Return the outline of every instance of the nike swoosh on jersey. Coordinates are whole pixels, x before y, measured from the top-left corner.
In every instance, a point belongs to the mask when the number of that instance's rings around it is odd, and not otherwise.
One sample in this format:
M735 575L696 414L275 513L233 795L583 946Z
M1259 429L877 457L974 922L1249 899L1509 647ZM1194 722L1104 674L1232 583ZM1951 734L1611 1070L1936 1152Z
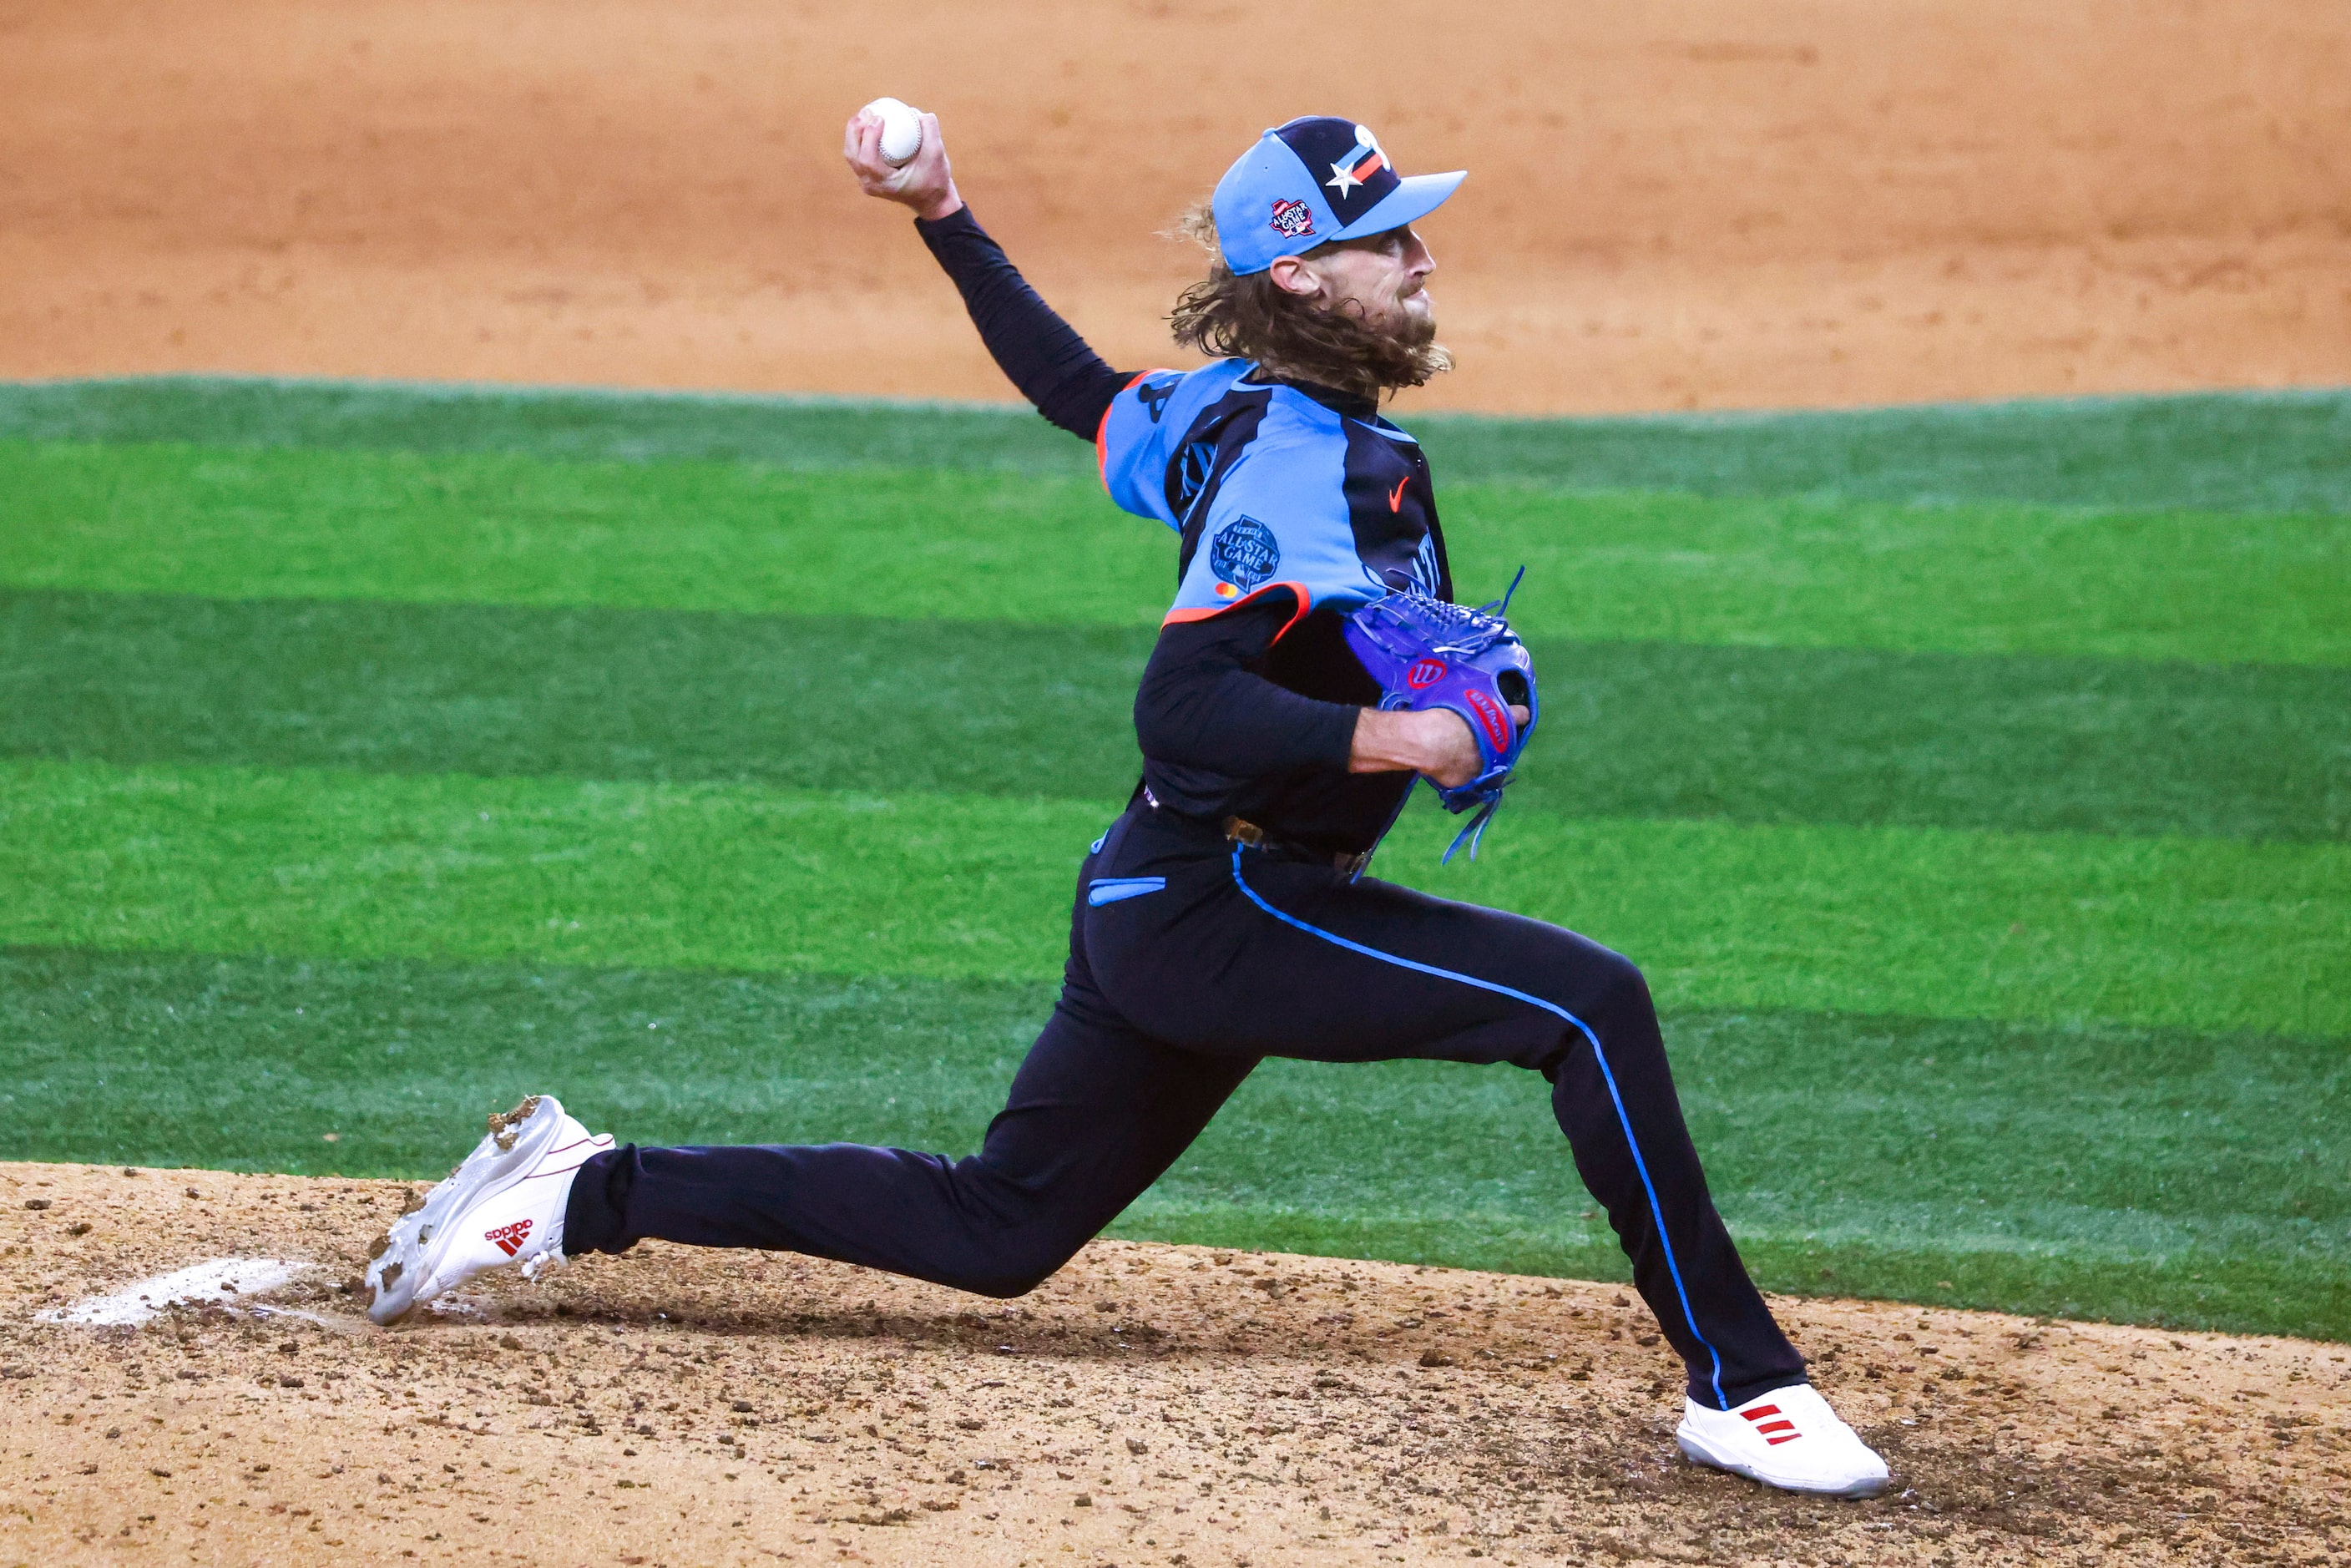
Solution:
M1404 491L1409 481L1409 476L1399 480L1389 498L1392 514L1399 512Z

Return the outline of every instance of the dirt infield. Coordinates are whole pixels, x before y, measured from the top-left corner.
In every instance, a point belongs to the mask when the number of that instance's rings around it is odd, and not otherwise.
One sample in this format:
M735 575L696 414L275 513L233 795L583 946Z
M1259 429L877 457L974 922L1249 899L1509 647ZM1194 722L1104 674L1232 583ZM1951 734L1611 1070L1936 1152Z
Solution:
M340 1289L403 1198L399 1184L15 1164L0 1167L0 1563L410 1562L1262 1565L1292 1563L2286 1563L2335 1561L2351 1546L2351 1367L2343 1346L2075 1324L1876 1304L1780 1301L1827 1390L1896 1469L1896 1491L1867 1504L1793 1500L1680 1462L1669 1441L1678 1376L1637 1303L1615 1287L1397 1266L1102 1242L1031 1297L1003 1304L792 1257L644 1246L624 1259L590 1259L535 1286L504 1278L456 1311L396 1332L367 1326ZM236 1256L316 1264L276 1293L162 1312L141 1326L83 1326L42 1316L195 1261Z
M894 211L858 198L838 164L839 124L860 101L887 90L943 111L967 195L1044 288L1122 364L1169 363L1160 317L1196 258L1155 236L1260 127L1292 112L1342 109L1373 120L1407 169L1470 168L1470 183L1426 230L1444 265L1435 286L1460 370L1407 404L1533 411L1814 404L2351 381L2351 39L2338 0L1691 0L1629 7L1508 3L1446 17L1395 0L1321 0L1282 6L1045 0L985 6L914 0L880 19L860 7L643 0L0 0L0 377L214 371L1006 397L946 283Z

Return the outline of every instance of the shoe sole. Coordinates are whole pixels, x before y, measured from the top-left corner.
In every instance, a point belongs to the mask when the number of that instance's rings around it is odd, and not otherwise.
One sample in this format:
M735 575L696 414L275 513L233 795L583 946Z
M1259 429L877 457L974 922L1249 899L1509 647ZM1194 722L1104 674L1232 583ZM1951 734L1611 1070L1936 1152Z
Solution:
M432 1299L417 1290L403 1307L389 1316L378 1317L374 1308L388 1286L402 1280L428 1281L458 1232L452 1228L458 1216L476 1202L498 1195L525 1177L559 1135L563 1119L559 1104L548 1118L538 1115L542 1106L555 1104L543 1096L530 1096L506 1115L491 1117L491 1130L485 1142L494 1145L502 1134L514 1134L514 1143L502 1146L467 1179L467 1169L483 1153L479 1144L463 1165L427 1196L423 1207L393 1222L376 1258L371 1260L364 1309L371 1319L384 1327L405 1322Z
M1866 1499L1879 1495L1890 1486L1890 1478L1863 1478L1841 1487L1815 1486L1762 1473L1753 1467L1719 1457L1705 1448L1702 1442L1684 1432L1677 1432L1677 1442L1682 1453L1694 1463L1725 1471L1771 1488L1801 1494L1854 1500Z

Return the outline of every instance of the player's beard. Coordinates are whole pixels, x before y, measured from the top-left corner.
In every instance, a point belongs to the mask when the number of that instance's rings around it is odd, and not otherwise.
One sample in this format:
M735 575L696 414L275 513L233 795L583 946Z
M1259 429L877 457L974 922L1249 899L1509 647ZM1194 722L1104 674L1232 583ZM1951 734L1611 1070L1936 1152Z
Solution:
M1375 402L1391 391L1423 385L1452 365L1450 355L1437 340L1433 313L1397 308L1374 323L1352 300L1337 308L1320 306L1280 289L1262 273L1237 278L1218 264L1208 278L1186 290L1171 318L1177 340L1209 353L1248 358L1277 378L1310 382Z
M1270 325L1258 361L1270 373L1283 379L1309 382L1375 401L1393 391L1421 386L1451 366L1450 353L1437 341L1434 314L1395 308L1380 320L1372 320L1351 300L1333 308L1299 301Z
M1437 328L1433 311L1395 308L1388 320L1374 325L1344 308L1337 314L1360 335L1351 357L1362 366L1365 382L1374 385L1374 395L1423 385L1452 366L1449 352L1436 340Z

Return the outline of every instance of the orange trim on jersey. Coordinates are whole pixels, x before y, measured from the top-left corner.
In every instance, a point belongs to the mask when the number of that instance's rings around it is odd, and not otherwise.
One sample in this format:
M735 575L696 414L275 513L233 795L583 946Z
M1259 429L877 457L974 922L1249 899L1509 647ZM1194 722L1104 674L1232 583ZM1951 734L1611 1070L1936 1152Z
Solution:
M1280 589L1291 590L1298 606L1297 611L1274 636L1271 643L1277 643L1308 613L1311 607L1311 596L1303 582L1280 581L1267 584L1226 604L1207 608L1173 609L1164 617L1162 625L1191 622L1209 619L1248 604L1260 595Z
M1094 440L1097 453L1098 475L1104 488L1108 492L1106 436L1108 421L1118 399L1154 374L1163 373L1159 368L1140 372L1122 386L1106 406L1099 421Z

